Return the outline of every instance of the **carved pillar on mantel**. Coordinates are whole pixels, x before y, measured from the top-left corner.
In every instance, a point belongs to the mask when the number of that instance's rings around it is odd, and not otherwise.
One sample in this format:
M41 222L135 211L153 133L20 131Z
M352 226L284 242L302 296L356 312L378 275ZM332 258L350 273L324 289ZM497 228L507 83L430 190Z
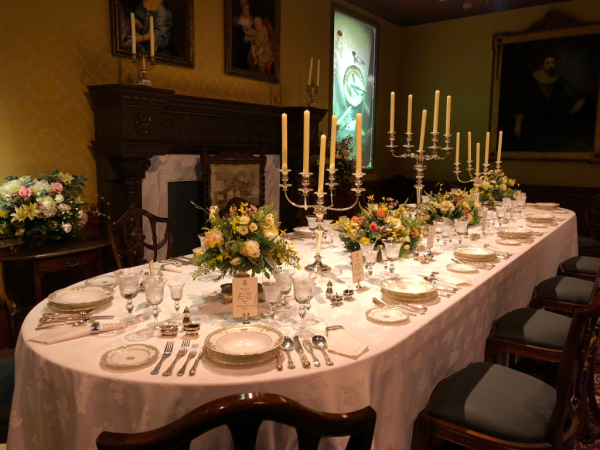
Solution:
M172 90L123 85L88 86L93 103L95 118L95 138L92 142L96 160L98 187L98 194L109 202L106 212L115 222L127 208L142 207L141 186L152 157L156 155L175 154L188 154L201 155L204 149L211 151L223 150L271 155L281 155L281 113L288 113L288 143L290 160L295 162L302 153L303 107L292 107L286 108L178 95ZM311 107L311 153L318 154L318 130L320 122L328 111ZM297 225L298 212L287 208L287 202L280 202L280 218L291 226Z

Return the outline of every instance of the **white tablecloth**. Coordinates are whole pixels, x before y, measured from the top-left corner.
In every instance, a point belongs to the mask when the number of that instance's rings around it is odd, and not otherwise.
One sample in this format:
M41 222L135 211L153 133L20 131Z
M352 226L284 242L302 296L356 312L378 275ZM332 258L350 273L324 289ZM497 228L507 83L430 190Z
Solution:
M576 219L573 213L557 216L565 219L556 226L538 230L546 233L530 245L502 248L515 254L510 260L499 262L494 270L470 275L475 286L462 288L457 295L430 302L427 314L410 318L410 323L403 326L383 326L365 320L365 311L373 307L372 297L380 295L376 284L383 274L383 266L377 265L374 283L364 282L365 290L351 303L333 309L324 297L326 281L331 277L338 292L351 284L349 253L341 249L339 241L323 251L323 260L335 269L320 280L311 312L329 325L340 324L371 348L356 361L332 353L335 365L302 369L297 353L293 355L297 369L278 372L273 361L251 368L223 368L203 359L196 376L150 376L151 368L128 372L112 371L100 366L100 356L108 350L126 344L141 342L155 346L162 352L166 340L145 331L149 322L140 323L119 334L99 335L47 346L27 340L41 333L34 330L45 302L39 305L29 314L22 328L16 351L16 383L8 440L8 450L95 449L95 439L101 431L136 432L150 430L169 423L204 403L230 394L257 391L282 394L314 408L329 412L348 412L370 405L377 411L377 424L373 449L409 449L414 419L426 403L436 383L470 363L483 360L485 340L493 320L509 311L527 305L535 284L554 275L560 262L577 254ZM213 282L192 281L188 276L183 303L205 313L199 342L216 328L234 323L214 294L219 286ZM295 434L290 428L269 423L259 433L258 448L296 449ZM396 265L396 274L411 274L435 271L446 274L451 255L447 252L436 257L437 262L427 265L405 260ZM205 435L194 448L217 449L231 448L228 431L223 427ZM120 318L127 313L117 288L114 302L107 311ZM299 241L303 265L311 261L314 249ZM167 287L160 318L174 311ZM326 440L322 448L342 448L347 439ZM143 310L145 295L140 295L133 301ZM478 242L496 245L494 236ZM167 278L181 275L167 272ZM293 330L283 329L284 333L293 335ZM176 337L177 349L182 338Z

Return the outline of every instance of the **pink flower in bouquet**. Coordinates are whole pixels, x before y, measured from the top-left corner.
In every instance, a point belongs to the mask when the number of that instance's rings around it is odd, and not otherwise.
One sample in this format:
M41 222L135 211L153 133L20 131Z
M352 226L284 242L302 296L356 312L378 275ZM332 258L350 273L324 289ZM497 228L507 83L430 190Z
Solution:
M464 210L463 211L463 215L466 217L469 213L470 212L466 209Z
M380 229L379 229L382 234L385 234L387 231L387 227L385 226L381 226Z
M411 230L411 237L414 238L418 238L420 234L420 231L416 229L412 229L414 230Z
M455 198L455 202L458 204L463 198L463 196L456 196Z
M63 223L62 226L62 228L65 233L69 233L71 231L72 227L73 226L69 223Z
M424 213L423 218L425 221L429 221L430 220L430 216L429 214L425 214Z
M60 183L51 183L51 187L54 192L58 194L60 194L61 193L63 189L63 185Z
M394 200L393 198L389 197L385 199L387 200L385 201L389 202L393 202Z
M372 231L377 231L379 228L377 224L373 222L369 225L369 229Z
M31 189L23 186L16 192L17 196L23 199L27 199L31 197L32 191Z
M357 216L353 216L351 220L352 220L352 222L358 223L359 221L358 217Z
M387 216L387 211L382 208L377 211L377 218L382 219Z

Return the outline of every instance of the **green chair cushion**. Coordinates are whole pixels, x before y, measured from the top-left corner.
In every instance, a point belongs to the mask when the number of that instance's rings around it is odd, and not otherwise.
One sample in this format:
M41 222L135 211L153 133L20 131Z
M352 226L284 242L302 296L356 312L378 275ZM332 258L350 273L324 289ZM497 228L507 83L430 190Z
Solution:
M581 274L596 275L600 269L600 258L591 257L587 256L576 256L568 259L561 264L565 272L577 273Z
M15 363L14 358L10 360L6 360L0 361L0 425L4 425L8 426L9 421L14 388L15 374Z
M538 297L544 299L559 301L570 303L585 305L590 302L594 284L593 282L572 277L560 276L556 276L541 282L537 287Z
M578 248L585 249L600 249L600 241L590 237L583 237L579 236L578 239Z
M493 437L519 443L545 443L550 418L556 402L556 392L554 388L533 377L499 365L481 362L471 364L443 381L434 404L428 413L432 416L456 425Z
M521 308L510 312L500 318L498 322L494 336L496 338L518 343L553 349L563 349L569 330L571 322L571 318L562 315L539 309L531 308Z

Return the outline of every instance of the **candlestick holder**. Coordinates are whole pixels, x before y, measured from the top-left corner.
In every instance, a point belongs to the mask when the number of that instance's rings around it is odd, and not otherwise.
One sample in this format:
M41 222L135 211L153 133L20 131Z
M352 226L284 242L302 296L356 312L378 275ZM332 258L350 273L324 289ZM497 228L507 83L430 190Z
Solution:
M422 203L421 199L424 186L422 182L427 161L434 160L444 160L447 156L452 147L450 147L451 134L447 134L443 135L445 140L445 147L440 147L436 144L439 138L439 132L431 132L432 145L427 148L431 150L428 154L422 149L413 151L414 146L411 143L413 133L409 132L405 133L407 142L404 146L405 152L399 155L395 154L395 150L398 146L394 144L396 133L393 131L388 132L390 144L385 147L389 148L392 155L397 158L410 158L415 160L414 168L416 172L416 178L417 182L414 186L417 192L416 207L416 217L422 217ZM441 151L439 155L437 151Z
M151 81L146 77L147 72L153 68L156 65L155 56L149 57L147 51L143 47L139 53L139 59L137 54L132 54L132 63L139 69L141 73L141 77L136 84L139 86L144 86L151 87L152 85ZM151 60L148 66L148 57Z
M319 87L312 81L311 81L310 85L307 85L307 92L310 97L310 102L308 103L308 107L316 107L317 106L314 100L319 91Z
M302 180L302 187L298 189L301 193L303 197L303 201L300 205L294 202L289 198L288 189L292 186L288 183L290 170L286 168L279 171L282 173L282 182L281 187L287 200L292 206L306 210L312 207L317 218L317 226L314 232L316 240L316 250L315 261L305 267L305 270L313 272L327 272L332 268L322 263L321 248L324 234L323 223L324 215L329 211L335 211L342 212L347 211L355 207L365 189L361 188L363 173L355 173L355 187L351 189L357 197L351 206L343 208L338 208L334 207L334 193L336 184L335 179L335 174L338 169L332 168L327 169L329 173L329 183L326 183L330 191L330 205L325 207L325 192L316 192L317 200L316 205L308 205L308 197L313 190L308 188L311 172L301 172Z

